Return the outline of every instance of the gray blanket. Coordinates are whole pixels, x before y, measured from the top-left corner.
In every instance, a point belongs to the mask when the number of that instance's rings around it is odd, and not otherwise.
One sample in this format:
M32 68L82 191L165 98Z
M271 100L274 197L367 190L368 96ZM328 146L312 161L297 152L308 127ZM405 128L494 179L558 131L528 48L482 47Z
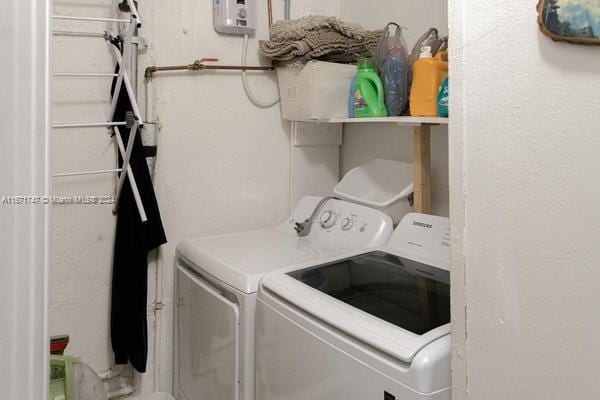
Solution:
M259 47L265 56L279 62L287 63L306 62L317 59L325 61L351 63L356 62L359 57L371 57L383 32L381 30L375 31L364 30L360 25L344 22L334 17L320 16L309 16L294 20L277 22L270 28L270 41L259 41Z

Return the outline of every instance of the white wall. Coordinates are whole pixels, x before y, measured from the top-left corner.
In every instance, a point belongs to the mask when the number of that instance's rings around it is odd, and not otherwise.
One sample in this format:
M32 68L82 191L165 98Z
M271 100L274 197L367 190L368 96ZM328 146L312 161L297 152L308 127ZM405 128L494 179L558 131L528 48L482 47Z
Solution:
M453 84L451 142L453 191L451 207L454 239L453 258L453 327L455 383L454 399L503 399L586 400L598 398L600 387L597 370L600 348L597 333L600 328L598 262L600 258L600 181L597 173L599 169L600 83L600 52L595 48L554 43L538 31L534 0L481 1L455 0L452 6L451 30L456 29L451 51Z
M381 29L389 22L395 22L407 28L405 39L410 50L421 35L430 27L437 27L442 35L446 35L448 30L448 5L446 0L422 0L413 6L407 2L400 2L392 0L379 1L375 3L358 0L342 0L341 5L341 19L358 23L369 29ZM412 128L385 125L375 126L367 126L348 124L344 127L344 143L341 154L341 169L343 173L374 158L394 159L406 162L412 162ZM437 215L448 216L448 140L446 127L434 127L431 132L432 152L432 212Z
M169 242L159 253L160 265L164 268L165 308L161 336L161 389L167 391L171 389L173 268L174 248L180 240L187 237L266 227L277 224L288 214L290 205L290 135L288 123L281 121L278 106L268 110L260 110L251 105L244 94L239 73L171 74L155 79L155 115L161 124L156 188ZM50 334L68 333L72 337L67 353L79 356L98 371L108 369L114 362L109 337L110 289L115 222L110 206L59 205L53 207L53 264L50 276ZM140 34L148 40L150 47L140 58L140 72L149 65L190 63L202 57L219 57L223 64L239 64L241 54L241 38L218 36L213 30L211 1L166 2L149 0L139 4L144 23ZM116 163L114 143L103 128L91 129L55 130L52 150L53 172L67 172L114 168ZM53 81L52 111L54 122L93 122L105 120L110 98L109 93L110 78L89 78L55 77ZM56 72L112 72L115 63L103 38L91 37L55 36L52 41L54 53L52 69ZM53 179L55 195L109 195L115 193L115 175L84 176ZM114 17L117 0L54 0L55 14L106 17ZM141 390L148 393L154 389L154 316L151 304L155 297L155 280L156 264L151 258L149 269L149 350L148 373L141 378ZM336 15L339 11L339 0L293 2L292 16L318 13ZM55 29L94 32L115 29L103 23L60 21L53 24ZM249 79L259 97L270 97L278 93L274 79L256 75ZM257 38L267 38L266 3L261 2ZM248 64L259 64L256 41L254 37L250 42ZM283 2L274 1L275 20L283 16ZM303 152L295 151L295 156L303 163ZM143 104L144 93L142 89L139 94Z
M71 340L67 352L80 357L98 371L109 368L113 360L109 337L110 288L115 222L111 205L53 205L53 253L50 277L50 299L49 322L50 335L69 333ZM54 173L83 171L116 168L115 145L105 128L87 128L83 129L54 129L53 134L52 159ZM52 120L60 123L105 121L109 106L111 78L53 77L52 82ZM108 73L114 71L114 60L104 38L59 35L52 38L53 51L52 72L97 72ZM53 193L58 196L85 195L114 195L116 174L53 179ZM86 0L75 3L68 0L54 0L54 14L66 15L110 17L115 15L114 0ZM89 22L57 21L52 24L55 29L94 32L102 32L108 28L105 23Z
M189 73L158 74L154 80L155 114L162 126L159 141L156 188L169 243L161 248L159 262L164 272L164 302L166 306L162 313L160 365L160 389L170 392L172 384L173 268L176 244L184 238L269 227L280 223L290 212L290 123L281 120L279 106L266 110L257 108L251 104L244 93L239 72ZM223 64L239 64L242 48L241 37L218 35L212 26L212 2L191 0L172 2L149 0L143 3L144 35L151 45L140 66L186 64L203 57L218 57ZM293 1L292 17L315 13L338 14L338 1L305 2ZM266 2L260 1L257 35L250 40L248 64L268 63L258 57L257 38L268 38ZM250 84L260 98L270 98L278 94L275 76L251 76ZM283 17L283 1L273 1L275 20Z

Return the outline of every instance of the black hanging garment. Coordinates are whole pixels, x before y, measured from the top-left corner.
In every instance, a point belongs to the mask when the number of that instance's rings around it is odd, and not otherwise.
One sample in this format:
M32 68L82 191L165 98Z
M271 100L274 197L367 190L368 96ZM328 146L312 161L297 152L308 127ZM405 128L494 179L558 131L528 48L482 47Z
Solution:
M167 242L145 156L144 147L138 130L133 146L130 163L147 217L147 223L142 223L134 198L129 179L125 180L119 201L113 265L111 311L111 338L116 364L126 364L130 362L137 371L145 373L148 347L147 340L147 256L149 252L162 244ZM126 113L133 111L124 83L119 94L116 110L113 121L126 121ZM119 127L124 145L128 142L130 128ZM122 53L122 40L112 42ZM123 159L119 154L119 167L123 167ZM111 91L114 95L116 77Z

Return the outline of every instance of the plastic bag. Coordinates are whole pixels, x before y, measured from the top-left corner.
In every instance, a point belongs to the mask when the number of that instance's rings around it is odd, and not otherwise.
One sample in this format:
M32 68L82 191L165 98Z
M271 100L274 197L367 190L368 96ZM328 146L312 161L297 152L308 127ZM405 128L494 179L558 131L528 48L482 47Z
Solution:
M403 114L407 108L410 82L410 66L405 42L402 33L402 28L397 24L393 23L389 23L386 27L382 38L378 44L376 54L376 58L380 75L384 88L386 106L390 116L398 116ZM391 27L395 27L395 35L391 34Z
M414 46L409 57L410 64L411 68L419 57L421 50L423 46L430 46L432 51L432 55L435 57L438 52L447 50L448 46L448 38L447 36L439 38L438 30L435 28L431 28L423 34L417 41Z

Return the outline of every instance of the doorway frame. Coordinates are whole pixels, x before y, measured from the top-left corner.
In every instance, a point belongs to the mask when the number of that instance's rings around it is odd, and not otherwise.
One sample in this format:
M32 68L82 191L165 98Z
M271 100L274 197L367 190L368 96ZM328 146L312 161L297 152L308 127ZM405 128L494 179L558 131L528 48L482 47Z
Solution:
M2 233L0 252L3 267L0 282L0 356L3 361L0 365L0 378L5 398L28 400L48 399L48 276L50 265L50 131L49 124L50 32L51 0L30 0L25 1L5 1L0 4L0 31L3 37L5 60L0 65L0 74L5 78L0 81L0 115L4 125L0 140L0 222Z

